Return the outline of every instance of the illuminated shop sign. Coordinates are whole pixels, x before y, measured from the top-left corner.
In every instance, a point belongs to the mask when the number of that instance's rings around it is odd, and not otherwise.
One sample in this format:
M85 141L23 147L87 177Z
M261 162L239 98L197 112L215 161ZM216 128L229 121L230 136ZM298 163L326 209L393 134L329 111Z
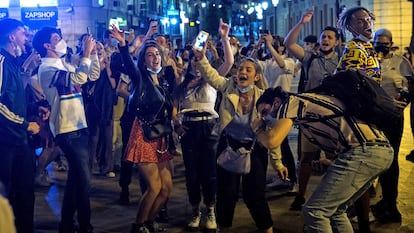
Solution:
M6 18L8 18L9 17L8 10L7 8L0 8L0 20Z
M38 7L34 8L21 8L21 15L23 23L29 27L30 28L35 29L39 29L46 26L56 27L57 25L58 15L58 11L57 7Z

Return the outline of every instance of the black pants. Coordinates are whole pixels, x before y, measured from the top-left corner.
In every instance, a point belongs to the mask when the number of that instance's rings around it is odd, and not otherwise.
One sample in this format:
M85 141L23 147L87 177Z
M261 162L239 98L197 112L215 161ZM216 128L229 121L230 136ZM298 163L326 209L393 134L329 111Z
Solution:
M215 120L204 120L200 121L193 121L183 122L183 125L188 129L182 138L181 143L185 168L186 186L190 204L193 206L199 205L203 196L204 203L207 207L215 205L216 201L217 180L216 177L216 153L218 142L218 136L212 135L212 131L215 124Z
M402 113L400 120L394 124L391 130L386 130L384 131L390 143L394 150L393 161L389 169L383 173L379 176L379 180L382 188L382 199L386 205L392 208L396 208L396 204L398 193L399 166L398 159L399 150L401 142L403 132L404 122L404 117Z
M0 149L1 153L0 160L0 182L2 182L5 188L6 197L9 201L12 207L15 217L16 229L18 233L34 233L34 200L35 202L34 187L35 157L34 153L27 144L19 145L10 145L0 144Z
M268 162L268 156L267 149L256 143L251 155L251 170L249 174L241 175L230 172L218 166L217 171L218 184L217 197L217 222L220 227L231 227L232 225L236 203L239 197L240 179L241 181L243 199L258 229L267 229L273 226L271 215L267 200L265 196L265 187ZM251 143L244 144L230 139L228 140L233 149L236 149L243 146L246 148L251 148ZM219 143L218 150L219 155L227 145L226 137L222 136Z
M289 144L288 137L286 137L283 141L281 145L281 149L282 159L283 164L287 167L288 171L288 178L289 178L291 182L297 183L296 166L295 160Z

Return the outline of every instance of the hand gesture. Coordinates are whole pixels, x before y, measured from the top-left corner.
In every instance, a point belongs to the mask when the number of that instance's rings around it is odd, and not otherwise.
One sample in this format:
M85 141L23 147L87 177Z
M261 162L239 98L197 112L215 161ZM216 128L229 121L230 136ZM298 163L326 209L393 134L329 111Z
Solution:
M220 18L219 25L219 33L222 39L223 38L228 38L230 27L228 24L223 22L222 18Z
M146 35L149 38L153 35L158 33L158 21L151 21L150 24L148 31Z
M284 166L280 168L277 171L278 175L281 180L286 181L288 177L288 169Z
M310 9L302 15L300 22L303 24L306 24L310 22L312 18L314 11L314 7L313 7Z
M124 37L125 34L124 31L120 31L116 26L116 25L112 24L114 25L111 25L111 36L117 40L120 44L121 46L125 46L126 44Z
M92 36L90 35L85 35L82 41L84 50L84 54L87 58L90 54L96 54L96 42Z
M268 33L264 34L263 33L262 37L264 40L264 41L268 47L272 46L273 38L274 37L270 34L266 34Z
M30 134L38 134L40 130L40 127L38 123L34 122L29 122L29 124L27 130Z

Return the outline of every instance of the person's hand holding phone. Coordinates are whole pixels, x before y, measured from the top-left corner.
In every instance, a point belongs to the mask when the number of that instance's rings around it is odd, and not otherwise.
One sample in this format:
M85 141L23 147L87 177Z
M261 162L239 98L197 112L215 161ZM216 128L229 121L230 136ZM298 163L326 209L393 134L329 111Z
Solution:
M111 36L117 40L120 44L121 47L122 45L122 47L126 45L126 42L124 38L124 32L122 32L115 26L117 25L112 25L111 34Z
M148 31L146 35L148 38L151 37L153 37L151 36L158 33L158 21L152 20L150 23L150 25Z

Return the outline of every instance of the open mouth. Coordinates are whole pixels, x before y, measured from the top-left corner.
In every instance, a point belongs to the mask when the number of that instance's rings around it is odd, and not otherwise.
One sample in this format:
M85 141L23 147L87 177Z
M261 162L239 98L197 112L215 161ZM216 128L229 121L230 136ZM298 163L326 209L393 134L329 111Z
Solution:
M238 77L238 80L241 81L247 81L248 80L247 76L242 75Z

